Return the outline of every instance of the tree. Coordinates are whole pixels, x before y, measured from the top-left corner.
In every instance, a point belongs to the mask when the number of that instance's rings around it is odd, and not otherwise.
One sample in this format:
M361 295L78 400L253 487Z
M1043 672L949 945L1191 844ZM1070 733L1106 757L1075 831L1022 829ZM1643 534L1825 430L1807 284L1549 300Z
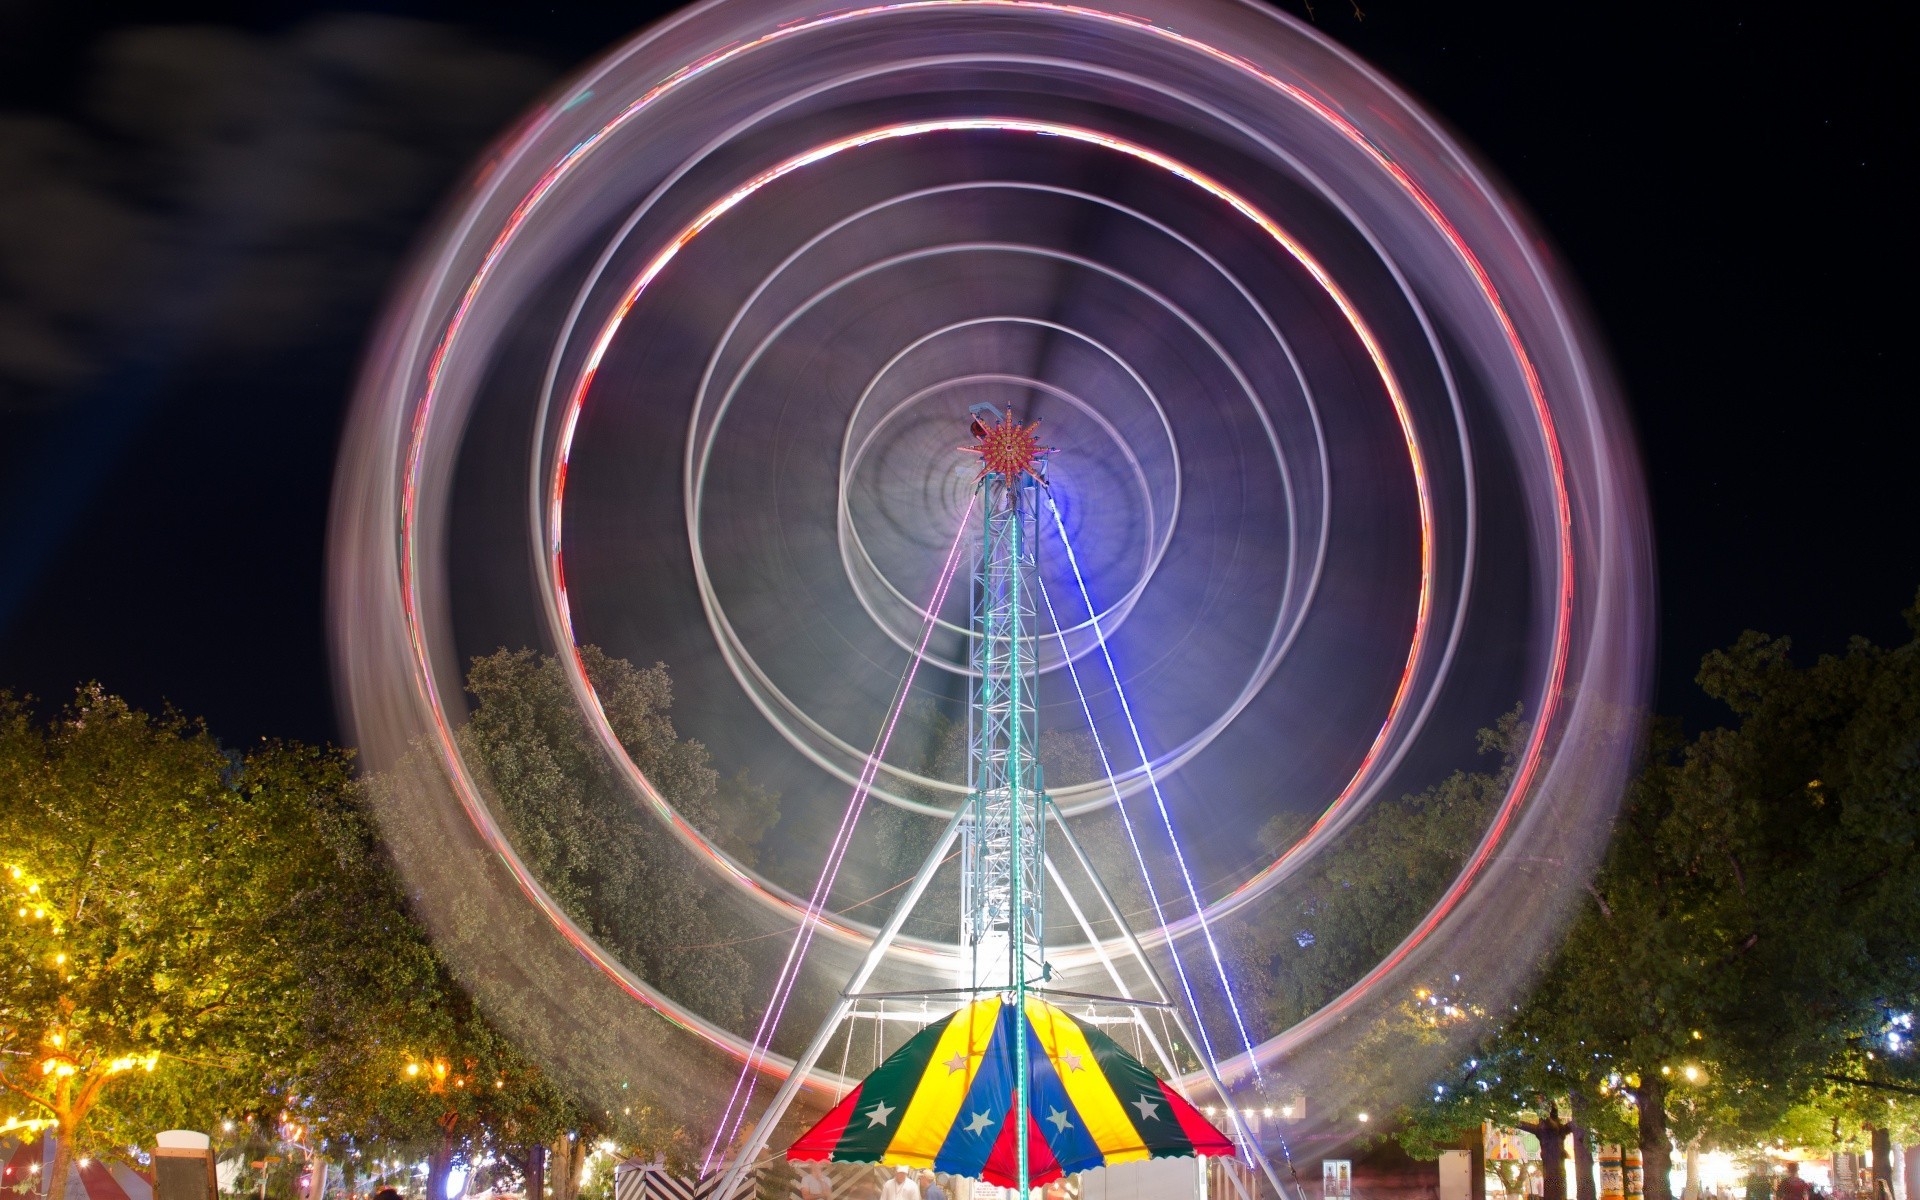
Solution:
M238 1118L268 1140L294 1140L353 1169L358 1155L427 1156L432 1194L440 1195L459 1156L580 1140L598 1130L576 1103L478 1011L412 917L345 753L271 741L242 754L223 749L205 729L173 714L153 718L92 687L51 723L38 722L23 702L0 694L0 879L9 911L0 935L0 1084L32 1123L58 1134L49 1200L61 1200L74 1155L122 1156L161 1129Z
M1671 1142L1736 1145L1789 1130L1802 1137L1815 1122L1902 1124L1920 1071L1905 1031L1920 995L1920 965L1910 953L1920 922L1920 640L1889 651L1860 642L1802 668L1791 663L1789 642L1750 633L1704 660L1699 682L1731 709L1739 724L1685 741L1672 726L1656 726L1647 760L1616 820L1613 841L1568 936L1552 955L1531 997L1482 1042L1469 1072L1495 1071L1503 1085L1409 1110L1410 1137L1429 1141L1452 1120L1520 1123L1559 1087L1576 1122L1592 1121L1613 1136L1631 1129L1641 1146L1648 1200L1665 1200Z
M1776 1124L1796 1099L1837 1073L1835 1065L1885 1036L1891 1014L1911 1011L1920 994L1920 968L1909 951L1920 930L1920 759L1920 642L1888 652L1861 642L1803 668L1792 665L1787 641L1748 632L1732 648L1706 656L1699 682L1739 717L1737 728L1711 730L1677 752L1668 736L1631 794L1588 905L1546 981L1557 1005L1613 1056L1636 1111L1649 1200L1665 1200L1669 1136L1755 1136ZM1913 1060L1882 1055L1870 1084L1910 1080ZM1690 1074L1706 1086L1675 1114L1675 1092ZM1686 1128L1668 1129L1677 1114Z
M736 1024L744 1017L742 981L755 977L754 965L727 942L732 932L716 918L716 901L724 884L688 856L617 775L582 718L560 662L528 650L502 651L474 660L467 686L479 702L459 737L483 770L521 857L556 900L640 975L717 1021ZM751 857L778 817L777 797L741 775L722 778L703 744L678 737L669 717L672 687L664 666L641 669L587 646L581 655L613 732L634 763L683 818L743 857Z
M1372 807L1335 846L1302 871L1288 891L1292 901L1282 914L1247 933L1239 944L1247 978L1256 981L1269 1028L1286 1028L1338 996L1399 943L1452 880L1480 838L1486 821L1511 781L1513 755L1524 742L1527 727L1516 710L1479 735L1481 753L1501 756L1501 765L1493 771L1457 771L1430 789ZM1284 814L1271 819L1259 834L1270 853L1290 845L1309 821L1303 814Z
M1536 1136L1540 1146L1543 1195L1556 1200L1565 1196L1566 1145L1577 1129L1575 1102L1584 1095L1589 1069L1584 1056L1548 1041L1559 1022L1535 1007L1540 999L1537 993L1510 1018L1484 1031L1452 1078L1432 1084L1426 1096L1402 1107L1398 1114L1396 1138L1415 1157L1430 1158L1458 1144L1462 1137L1477 1137L1483 1122L1517 1128ZM1460 998L1427 992L1414 998L1413 1010L1427 1009L1433 1022L1462 1009ZM1462 1018L1484 1016L1480 1012L1462 1014Z
M204 729L172 714L153 718L94 687L84 689L57 720L42 726L19 699L0 693L0 812L8 915L0 934L0 1088L59 1135L49 1200L63 1200L70 1159L144 1141L154 1128L262 1105L265 1072L297 1055L295 1007L302 983L293 958L274 952L298 926L297 883L275 870L286 847L283 817L303 805L308 790L344 779L342 761L268 743L246 756L224 751Z
M291 835L310 851L298 936L286 947L306 981L298 1017L301 1053L279 1076L293 1107L314 1134L314 1147L349 1164L369 1154L426 1157L430 1197L441 1197L454 1164L487 1153L527 1166L531 1151L599 1131L578 1103L481 1013L410 913L393 867L378 837L364 787L350 783L311 791Z

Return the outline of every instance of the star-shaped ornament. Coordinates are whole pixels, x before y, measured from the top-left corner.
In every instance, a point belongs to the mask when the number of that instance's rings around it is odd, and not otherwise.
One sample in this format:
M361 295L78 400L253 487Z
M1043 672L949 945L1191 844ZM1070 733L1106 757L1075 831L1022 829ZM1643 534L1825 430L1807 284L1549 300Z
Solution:
M884 1102L875 1106L868 1114L869 1127L886 1125L891 1115L895 1111L897 1106L890 1106Z
M988 424L976 414L969 428L977 440L974 445L960 447L962 451L980 456L982 460L981 476L999 473L1010 485L1021 476L1026 475L1044 481L1036 465L1040 459L1053 452L1053 448L1040 445L1036 433L1038 421L1025 425L1020 424L1011 413L1006 413L998 424Z
M985 1112L975 1112L965 1127L968 1132L975 1135L981 1135L992 1123L991 1117Z
M1160 1120L1159 1111L1160 1103L1143 1094L1132 1106L1139 1110L1143 1120Z

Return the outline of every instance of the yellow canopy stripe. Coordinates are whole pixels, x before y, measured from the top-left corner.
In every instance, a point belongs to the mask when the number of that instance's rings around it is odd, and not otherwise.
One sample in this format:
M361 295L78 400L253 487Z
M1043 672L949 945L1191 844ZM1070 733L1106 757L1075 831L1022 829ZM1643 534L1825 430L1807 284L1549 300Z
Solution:
M995 998L974 1004L951 1020L935 1045L926 1070L908 1104L897 1131L881 1160L887 1165L905 1165L921 1169L932 1168L934 1158L956 1120L992 1040L1003 1001Z

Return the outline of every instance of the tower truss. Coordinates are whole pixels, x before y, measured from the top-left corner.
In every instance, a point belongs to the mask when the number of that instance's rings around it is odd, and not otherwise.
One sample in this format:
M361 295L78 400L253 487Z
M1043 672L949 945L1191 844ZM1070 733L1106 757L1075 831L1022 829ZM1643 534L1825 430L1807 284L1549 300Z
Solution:
M968 811L962 835L962 933L971 952L969 985L974 989L1017 988L1044 977L1044 784L1038 754L1037 692L1039 490L1044 478L1044 453L1027 428L985 404L973 406L973 425L984 462L976 484L982 517L971 588L971 654L973 697L969 709Z

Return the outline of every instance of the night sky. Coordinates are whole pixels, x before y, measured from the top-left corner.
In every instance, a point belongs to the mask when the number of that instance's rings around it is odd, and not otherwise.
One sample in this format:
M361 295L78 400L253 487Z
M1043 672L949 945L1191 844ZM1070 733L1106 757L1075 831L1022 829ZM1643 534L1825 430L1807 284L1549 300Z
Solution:
M439 200L487 139L553 81L660 12L636 5L192 3L89 4L17 0L0 7L0 686L57 701L92 679L144 706L171 702L229 740L338 737L325 640L323 550L334 453L360 349L391 273ZM1558 246L1610 339L1643 441L1659 555L1658 707L1701 727L1724 717L1691 684L1701 654L1749 628L1792 634L1803 653L1840 649L1850 635L1897 641L1920 578L1912 385L1895 387L1911 300L1901 282L1912 214L1895 210L1897 163L1914 146L1898 36L1858 6L1491 5L1323 0L1311 19L1416 94L1503 175Z

